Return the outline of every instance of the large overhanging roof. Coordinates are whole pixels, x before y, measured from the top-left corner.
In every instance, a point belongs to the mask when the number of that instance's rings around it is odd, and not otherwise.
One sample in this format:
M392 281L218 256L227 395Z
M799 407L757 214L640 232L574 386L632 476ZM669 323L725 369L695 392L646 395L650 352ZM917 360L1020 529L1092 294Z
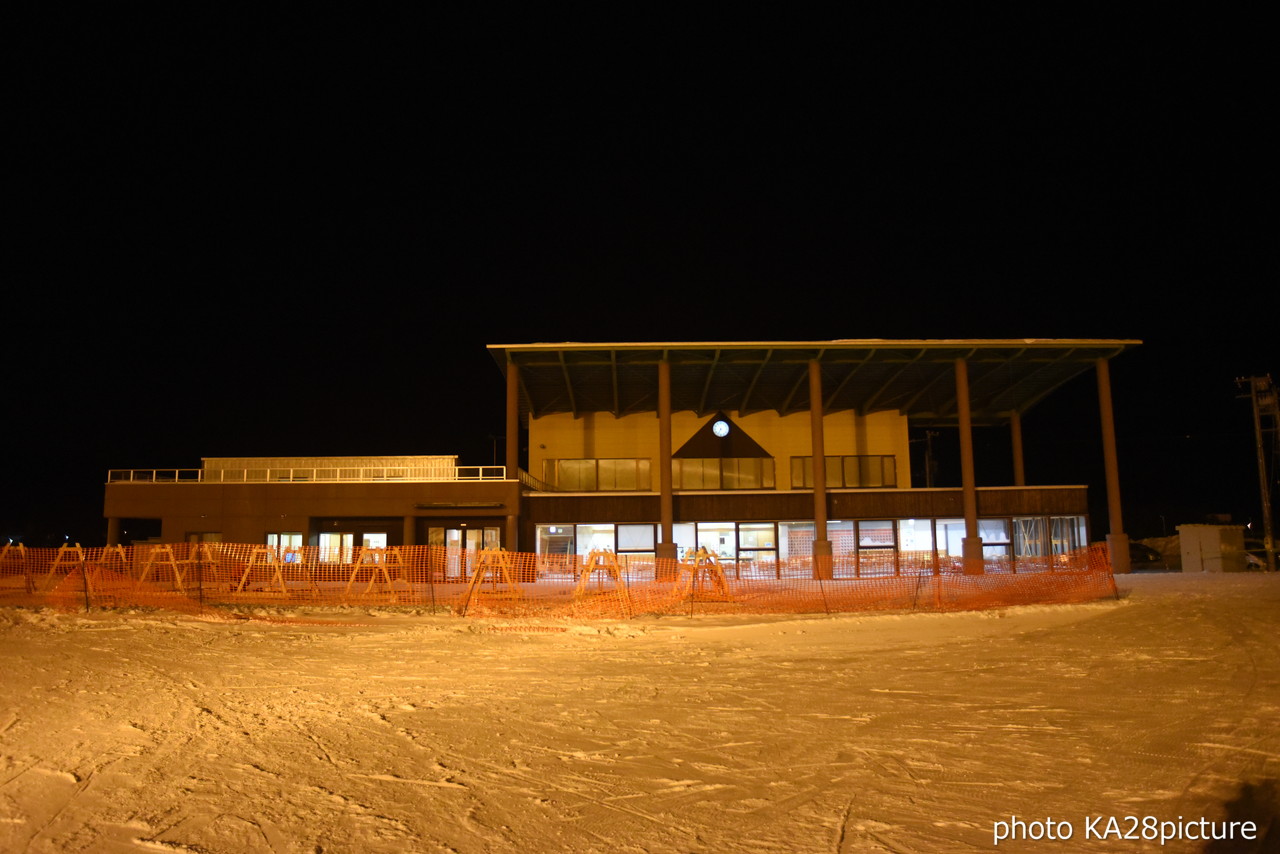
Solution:
M771 410L784 415L810 410L808 366L813 360L820 364L825 412L898 410L922 426L949 426L958 423L955 380L957 360L966 360L972 422L978 425L1004 423L1015 413L1020 415L1069 380L1141 342L1134 340L1056 339L974 340L860 340L794 342L550 343L488 346L504 372L509 362L518 366L521 412L535 418L554 413L608 412L619 416L658 410L658 362L670 362L672 410L707 415L721 410L742 415Z

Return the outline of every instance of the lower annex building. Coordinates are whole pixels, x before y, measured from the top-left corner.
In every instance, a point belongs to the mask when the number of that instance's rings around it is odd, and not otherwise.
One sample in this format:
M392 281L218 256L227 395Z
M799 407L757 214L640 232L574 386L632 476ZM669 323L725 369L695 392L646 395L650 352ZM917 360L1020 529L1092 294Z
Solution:
M131 519L159 520L161 542L218 541L318 548L332 560L350 559L354 548L433 545L471 551L499 547L556 562L604 548L638 564L705 548L727 561L758 564L811 556L817 574L848 560L926 568L1032 564L1081 548L1101 533L1089 531L1087 487L1080 485L1028 485L1023 474L1021 418L1033 406L1083 372L1098 375L1101 424L1080 424L1080 430L1101 430L1107 475L1108 538L1116 571L1127 570L1128 552L1120 508L1108 362L1141 342L1109 339L869 340L791 342L565 343L488 346L506 386L505 466L459 466L454 456L205 458L201 470L112 470L104 491L109 545L119 543ZM951 488L912 487L908 427L957 428L960 438L962 484ZM1015 482L1001 487L975 487L972 428L1007 424Z

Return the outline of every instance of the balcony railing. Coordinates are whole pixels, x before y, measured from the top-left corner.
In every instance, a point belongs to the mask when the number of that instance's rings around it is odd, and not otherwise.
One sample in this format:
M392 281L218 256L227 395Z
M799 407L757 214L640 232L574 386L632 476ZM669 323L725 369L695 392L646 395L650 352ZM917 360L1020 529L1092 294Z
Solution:
M107 483L353 483L501 481L506 479L506 466L463 466L448 468L443 471L438 465L429 469L409 467L387 467L259 468L206 470L202 469L117 469L108 471Z

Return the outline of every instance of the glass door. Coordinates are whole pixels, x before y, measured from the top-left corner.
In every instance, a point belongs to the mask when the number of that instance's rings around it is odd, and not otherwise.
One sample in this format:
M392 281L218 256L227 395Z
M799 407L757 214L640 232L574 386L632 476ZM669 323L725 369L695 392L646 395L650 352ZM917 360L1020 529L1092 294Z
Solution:
M319 536L319 558L321 562L340 563L350 563L354 556L354 532L321 532Z
M446 580L465 580L469 578L474 561L481 550L499 548L501 544L500 528L480 526L474 527L460 525L452 527L430 527L427 531L429 544L444 546L444 575Z

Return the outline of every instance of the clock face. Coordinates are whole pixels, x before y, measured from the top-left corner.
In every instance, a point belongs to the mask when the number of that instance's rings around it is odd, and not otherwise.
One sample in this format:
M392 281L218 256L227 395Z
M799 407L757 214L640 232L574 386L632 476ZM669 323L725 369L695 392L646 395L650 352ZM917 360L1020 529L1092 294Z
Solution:
M712 424L712 432L718 437L724 437L728 435L730 428L728 423L723 420L718 420Z

